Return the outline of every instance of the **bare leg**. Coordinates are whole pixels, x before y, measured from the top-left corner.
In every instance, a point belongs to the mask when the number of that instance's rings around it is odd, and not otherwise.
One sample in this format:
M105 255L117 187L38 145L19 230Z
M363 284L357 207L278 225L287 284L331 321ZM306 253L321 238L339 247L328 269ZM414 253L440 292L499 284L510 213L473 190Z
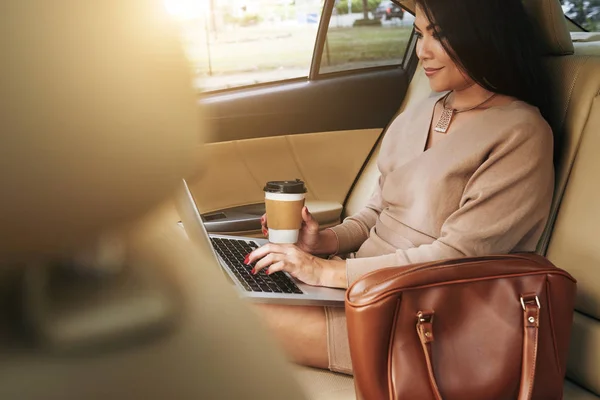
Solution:
M257 304L254 308L266 323L269 329L275 336L289 357L295 362L299 364L318 368L327 369L329 365L327 343L327 332L325 312L323 307L309 306L294 306L263 304Z

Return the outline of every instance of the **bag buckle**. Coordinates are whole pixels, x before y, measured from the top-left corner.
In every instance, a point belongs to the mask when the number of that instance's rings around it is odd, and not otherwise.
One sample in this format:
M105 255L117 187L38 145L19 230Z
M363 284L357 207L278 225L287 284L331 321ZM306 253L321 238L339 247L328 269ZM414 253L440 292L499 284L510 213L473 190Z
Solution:
M432 323L434 315L434 311L419 311L417 314L418 323Z
M433 325L432 325L434 314L434 310L425 310L417 312L417 321L416 328L420 339L423 344L427 344L434 341L433 330Z
M525 310L526 309L525 304L534 303L534 301L537 306L539 310L541 307L538 296L536 294L530 293L532 294L528 294L522 295L520 297L520 302L522 306L523 310Z

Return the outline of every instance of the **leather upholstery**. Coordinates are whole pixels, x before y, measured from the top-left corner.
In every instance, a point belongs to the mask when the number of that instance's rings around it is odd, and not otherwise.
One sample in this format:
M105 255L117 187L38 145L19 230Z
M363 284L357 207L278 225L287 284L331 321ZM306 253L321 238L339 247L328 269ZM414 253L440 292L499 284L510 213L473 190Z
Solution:
M600 56L600 33L596 32L571 32L571 35L575 49L576 54L581 55L585 55Z
M574 44L575 43L594 43L600 42L600 32L571 32L571 38Z
M570 271L580 282L576 307L578 312L575 317L567 375L577 383L600 396L600 319L600 277L597 261L600 257L600 251L597 244L597 228L600 221L598 206L600 199L596 175L600 168L597 152L600 147L600 85L595 85L594 95L587 105L588 112L579 116L578 121L582 127L582 137L556 221L547 254L552 261ZM593 67L596 75L600 74L600 65L597 61ZM580 97L575 93L574 98Z
M529 254L459 259L387 268L370 273L357 280L348 290L346 297L346 311L350 346L357 387L364 399L462 399L466 398L513 399L519 394L519 399L556 399L561 391L566 361L576 282L567 273L556 268L541 256ZM535 369L536 373L534 385L530 380ZM523 300L521 305L518 300L519 293ZM527 396L532 387L532 397Z
M578 281L578 293L567 370L567 378L573 380L577 385L565 384L565 399L600 398L600 379L598 373L600 366L600 279L596 261L600 255L596 242L596 227L600 220L599 204L600 194L594 182L596 173L600 168L596 155L600 145L600 47L593 43L588 47L575 46L575 56L554 58L548 61L558 100L553 127L561 137L557 174L557 189L552 215L556 222L549 225L542 241L549 241L546 253L547 257L558 266L572 273Z
M546 63L554 88L553 117L550 122L557 139L557 151L555 151L556 178L555 187L555 195L549 222L541 240L539 250L545 252L553 227L552 220L556 217L562 196L567 184L574 160L580 147L581 140L584 130L591 129L587 124L591 111L590 107L600 88L600 76L598 72L600 65L600 59L586 56L548 57Z
M568 381L565 381L564 389L563 394L563 400L597 400L598 397L584 389Z
M308 185L307 201L327 202L333 206L331 210L339 210L354 180L382 129L326 132L298 135L292 135L206 144L204 158L209 168L202 175L190 182L190 189L197 198L199 211L204 213L247 204L260 203L264 201L263 189L265 181L287 179L293 177L303 179ZM339 221L339 213L334 220L330 219L326 222ZM335 149L336 157L331 157L332 149ZM202 193L211 193L203 197Z
M573 54L574 50L569 31L566 18L565 18L559 1L555 0L524 0L523 4L539 30L543 46L544 54L548 56L556 56Z
M576 306L576 312L574 317L571 342L567 367L567 378L569 379L600 397L598 390L600 379L598 376L598 365L600 358L600 323L597 317L593 317L587 316L579 311Z
M355 399L354 383L352 377L319 369L311 368L302 366L298 366L293 370L298 381L303 388L307 400L344 400Z

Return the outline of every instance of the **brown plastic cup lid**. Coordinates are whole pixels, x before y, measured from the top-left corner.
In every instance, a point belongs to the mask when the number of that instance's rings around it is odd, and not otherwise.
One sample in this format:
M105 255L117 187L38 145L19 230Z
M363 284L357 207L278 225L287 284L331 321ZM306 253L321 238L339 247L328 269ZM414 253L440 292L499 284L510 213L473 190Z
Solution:
M273 193L298 194L308 192L303 181L298 179L291 181L271 181L267 182L263 190L266 192Z

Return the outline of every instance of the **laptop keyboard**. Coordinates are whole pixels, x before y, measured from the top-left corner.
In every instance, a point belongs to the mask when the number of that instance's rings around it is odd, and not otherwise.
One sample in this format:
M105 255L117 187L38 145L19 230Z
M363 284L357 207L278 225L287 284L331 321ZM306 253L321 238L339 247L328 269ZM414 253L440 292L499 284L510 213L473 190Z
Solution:
M245 265L243 261L246 255L258 247L256 243L250 241L211 237L210 239L215 250L223 259L228 265L229 270L234 274L246 291L274 293L303 294L302 290L283 272L276 272L269 275L264 274L265 268L255 275L250 272L255 264Z

